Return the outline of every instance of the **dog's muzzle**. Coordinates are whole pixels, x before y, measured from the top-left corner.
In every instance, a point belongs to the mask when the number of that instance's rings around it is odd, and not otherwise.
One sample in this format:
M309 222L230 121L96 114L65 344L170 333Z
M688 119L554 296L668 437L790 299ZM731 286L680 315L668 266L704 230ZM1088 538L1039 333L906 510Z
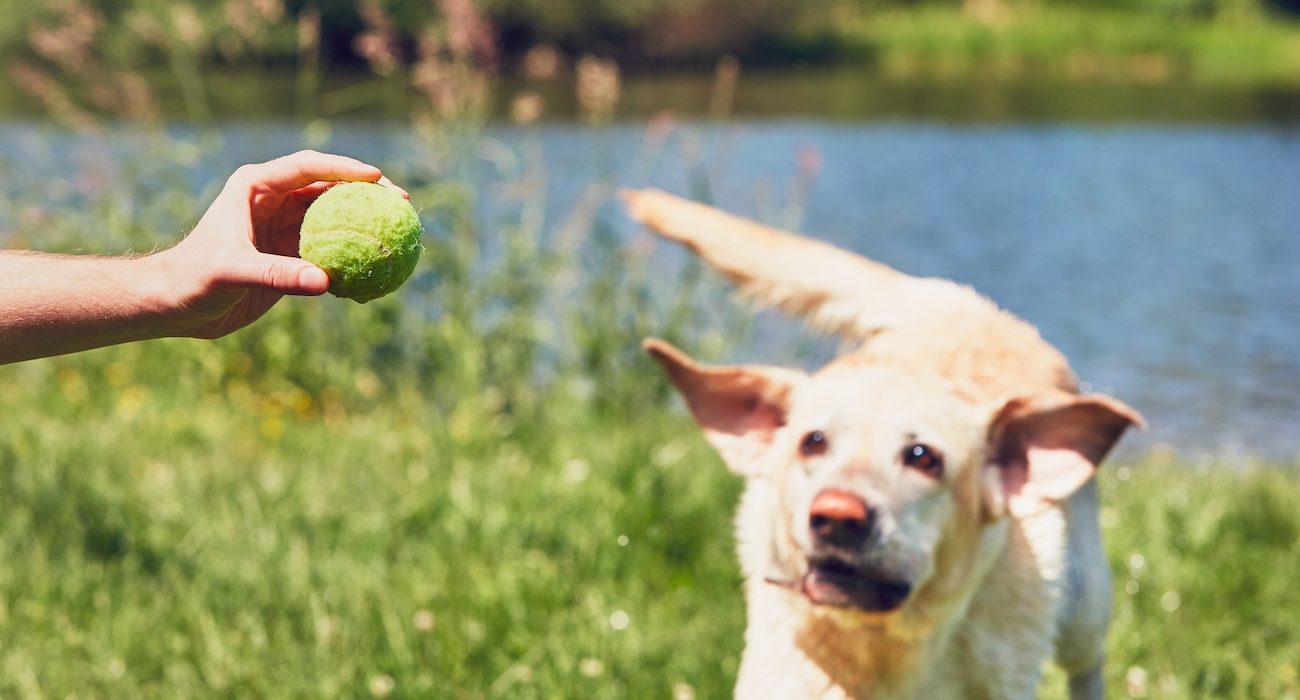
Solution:
M876 530L876 513L859 497L846 491L827 489L817 495L810 506L809 527L814 553L808 560L808 570L800 584L800 590L814 604L856 608L871 612L886 612L896 609L906 600L912 589L911 582L878 566L864 564L862 555L878 537Z
M815 604L859 609L869 612L889 612L900 607L912 591L912 583L836 557L816 556L809 559L809 570L802 580L801 591Z

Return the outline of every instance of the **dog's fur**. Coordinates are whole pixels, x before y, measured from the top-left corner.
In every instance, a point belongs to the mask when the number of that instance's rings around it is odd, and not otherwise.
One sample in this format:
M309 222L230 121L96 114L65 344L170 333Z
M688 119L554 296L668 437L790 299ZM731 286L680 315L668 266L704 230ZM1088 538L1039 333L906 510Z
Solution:
M746 297L805 317L814 327L865 340L865 345L811 375L775 367L702 367L666 342L650 339L645 347L664 369L729 467L749 480L737 517L740 560L746 580L749 628L735 695L745 698L1033 698L1046 660L1053 656L1069 675L1071 698L1101 698L1104 638L1110 615L1110 580L1099 534L1094 470L1125 430L1142 422L1136 411L1105 395L1081 395L1065 359L1032 328L968 288L945 280L916 278L820 242L768 228L658 191L624 192L631 214L668 239L681 243L735 283ZM871 540L836 564L862 580L819 588L809 507L825 490L853 494L871 509ZM901 603L855 605L843 592L860 588L870 601L885 578L906 585ZM941 475L922 473L903 455L918 444L943 458ZM821 431L826 441L803 451L811 431Z

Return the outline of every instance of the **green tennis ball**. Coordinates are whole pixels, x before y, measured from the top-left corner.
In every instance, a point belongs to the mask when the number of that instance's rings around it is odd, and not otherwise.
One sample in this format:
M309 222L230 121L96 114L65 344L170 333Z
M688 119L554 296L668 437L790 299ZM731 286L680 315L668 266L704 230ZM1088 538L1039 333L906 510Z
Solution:
M396 192L380 185L367 182L351 182L335 185L319 196L306 212L301 229L299 252L301 257L326 271L330 279L329 291L336 296L364 303L395 291L412 273L420 256L422 228L418 215L409 202Z

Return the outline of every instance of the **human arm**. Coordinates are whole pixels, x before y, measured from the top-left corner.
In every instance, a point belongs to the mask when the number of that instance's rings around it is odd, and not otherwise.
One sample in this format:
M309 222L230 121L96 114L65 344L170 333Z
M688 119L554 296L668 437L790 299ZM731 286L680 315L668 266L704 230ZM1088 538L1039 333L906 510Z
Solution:
M0 250L0 364L84 350L118 343L164 337L216 338L231 333L259 318L284 295L320 295L330 284L325 271L297 258L298 233L305 211L315 197L337 181L370 181L396 188L374 167L347 157L305 151L260 164L243 166L234 173L191 233L176 246L154 254L134 257L71 256Z

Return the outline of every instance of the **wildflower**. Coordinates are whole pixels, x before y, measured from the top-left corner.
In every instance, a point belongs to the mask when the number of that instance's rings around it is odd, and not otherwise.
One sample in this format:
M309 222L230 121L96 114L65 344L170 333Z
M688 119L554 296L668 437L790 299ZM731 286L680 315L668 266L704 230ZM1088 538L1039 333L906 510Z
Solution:
M56 65L59 69L74 75L84 74L90 67L95 39L104 23L102 16L93 8L75 0L66 0L57 4L60 22L53 26L37 26L29 32L28 41L37 54Z
M494 32L490 23L479 11L471 0L440 0L439 4L446 26L447 48L453 57L470 62L479 67L491 71L495 71L498 55Z
M619 70L616 62L588 55L579 60L576 67L577 86L576 87L578 104L583 117L590 122L604 122L611 118L621 93Z
M527 52L523 59L523 74L528 78L534 80L543 80L553 78L559 73L561 56L557 50L550 46L543 45L534 47Z
M733 110L735 92L740 72L740 63L734 56L726 55L719 60L715 68L714 77L711 91L709 113L714 119L723 119L729 116Z
M48 73L24 61L13 61L9 67L9 74L19 88L39 101L53 117L71 126L88 130L94 126L94 120L90 114L77 105L59 83Z
M321 36L321 15L319 10L315 8L306 8L298 15L297 28L297 43L299 51L304 54L312 53L319 47Z
M358 12L367 28L354 39L354 51L368 62L374 72L382 76L388 76L397 68L401 61L399 39L395 26L381 4L376 0L361 0L358 5Z
M395 687L395 682L393 678L386 674L381 674L370 679L370 690L373 696L379 698L384 698L390 696Z
M628 614L620 609L610 615L609 622L611 626L614 630L622 631L628 627L630 623L630 619Z
M428 632L433 629L435 622L434 614L430 610L424 609L416 611L413 617L412 624L417 631L424 632Z
M1125 673L1125 683L1128 693L1131 697L1140 698L1146 697L1148 685L1148 673L1143 667L1137 666L1130 666Z
M183 46L193 49L199 48L205 37L203 23L192 3L180 2L171 5L171 20L175 34Z
M568 461L565 465L563 471L563 476L565 480L571 483L579 483L586 480L590 472L590 465L586 460L579 458L575 458Z
M544 109L545 101L539 94L529 91L515 96L511 102L510 111L511 117L514 122L521 125L531 124L539 119Z

